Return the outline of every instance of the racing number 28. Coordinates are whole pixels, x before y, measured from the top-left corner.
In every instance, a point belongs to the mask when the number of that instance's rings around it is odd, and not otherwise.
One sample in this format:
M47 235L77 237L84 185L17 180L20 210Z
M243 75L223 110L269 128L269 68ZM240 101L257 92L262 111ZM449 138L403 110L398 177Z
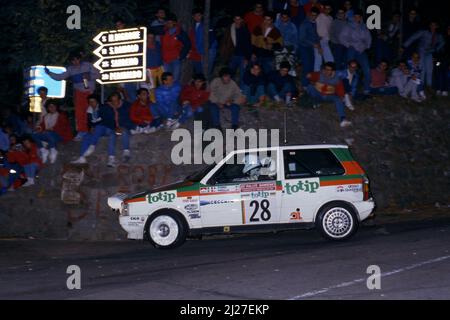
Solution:
M260 204L257 200L253 200L250 204L250 207L254 208L253 214L251 215L250 222L260 222L259 216L263 221L269 221L271 218L271 212L269 211L270 203L267 199L263 199ZM262 209L261 211L258 209Z

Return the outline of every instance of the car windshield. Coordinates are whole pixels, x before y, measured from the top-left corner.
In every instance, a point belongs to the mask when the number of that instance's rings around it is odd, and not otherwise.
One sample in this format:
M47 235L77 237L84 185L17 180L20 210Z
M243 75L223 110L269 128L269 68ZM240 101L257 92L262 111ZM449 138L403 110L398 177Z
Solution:
M217 165L215 164L211 164L192 174L185 178L185 181L198 182L199 182Z

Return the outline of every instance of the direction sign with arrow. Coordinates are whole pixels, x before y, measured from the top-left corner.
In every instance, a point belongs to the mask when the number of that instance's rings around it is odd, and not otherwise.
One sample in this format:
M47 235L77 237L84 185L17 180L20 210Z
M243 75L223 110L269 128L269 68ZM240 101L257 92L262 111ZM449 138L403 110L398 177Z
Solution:
M92 52L100 58L93 64L100 72L101 77L97 81L102 84L106 84L132 82L140 82L146 80L146 51L147 31L146 27L140 27L138 28L126 29L120 30L106 31L100 32L93 40L100 46Z

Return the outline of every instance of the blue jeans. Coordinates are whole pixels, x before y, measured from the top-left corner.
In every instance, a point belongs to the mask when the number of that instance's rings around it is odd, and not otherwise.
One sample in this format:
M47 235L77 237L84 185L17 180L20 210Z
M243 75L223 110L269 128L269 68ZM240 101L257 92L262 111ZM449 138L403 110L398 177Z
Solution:
M363 83L364 85L364 93L369 93L370 91L371 76L370 73L370 66L367 54L364 52L361 53L357 51L352 47L349 47L347 53L347 59L348 61L352 60L356 60L359 64L361 67L363 73L364 79Z
M105 136L109 136L110 137L115 134L114 130L111 129L102 125L98 125L94 127L94 132L86 135L83 138L81 146L81 155L83 155L91 145L96 146L101 137ZM109 151L114 149L111 145L111 138L110 140L109 147Z
M398 88L396 87L391 87L385 86L387 87L371 88L370 89L370 94L377 95L394 95L398 94Z
M240 79L240 83L242 83L243 77L245 70L245 57L241 56L233 56L231 59L229 66L229 67L231 70L233 77L236 75L237 69L239 69Z
M259 64L260 63L264 73L267 75L268 74L272 71L274 70L274 57L259 57L258 60Z
M155 118L168 119L174 119L176 118L176 114L181 108L176 101L175 101L168 105L163 105L159 103L152 104L151 106L151 110L152 114Z
M347 64L347 48L344 46L339 44L335 44L331 43L332 49L333 54L335 59L336 65L337 70L342 70L346 68Z
M175 81L180 81L181 73L181 61L177 59L169 63L164 63L164 70L165 72L169 72L173 74Z
M276 87L273 83L269 83L268 88L268 92L269 96L273 99L277 94L281 99L286 99L286 97L287 93L291 93L291 97L294 93L295 88L289 83L287 83L278 91Z
M204 110L203 107L199 107L194 111L193 112L192 106L188 104L183 106L181 111L181 115L179 119L179 122L182 124L186 122L193 117L196 116L200 115Z
M27 178L35 178L36 174L38 170L39 166L37 163L32 163L24 166L24 171Z
M318 91L317 91L315 87L311 85L308 85L307 89L307 93L314 99L318 101L327 102L331 102L335 103L336 109L341 121L345 119L346 117L344 104L341 98L335 95L323 95Z
M314 61L315 59L314 48L310 47L306 47L300 46L299 48L301 63L302 61L302 83L303 87L307 87L309 85L309 81L307 78L307 74L314 71Z
M246 96L248 103L252 104L252 105L259 102L260 98L263 96L265 96L265 89L263 85L259 85L253 93L250 87L244 84L243 84L241 88L242 88L243 94Z
M423 84L428 86L430 87L432 86L433 74L433 69L434 65L433 60L433 55L431 54L421 53L421 66L422 70L421 79Z
M214 63L216 58L217 53L217 49L211 48L209 49L208 68L208 77L211 75L214 67ZM194 70L194 74L204 74L203 67L203 62L201 61L192 61L193 66Z
M449 91L449 74L450 76L449 68L449 64L450 63L441 61L441 65L436 68L436 78L435 89L439 91Z
M215 128L220 126L220 109L218 105L211 102L209 110L210 108L210 111L212 120L212 124ZM232 104L229 106L225 106L225 108L229 109L231 112L231 121L233 126L237 126L239 124L239 120L240 106L236 104Z
M56 148L57 144L62 140L61 138L56 132L52 131L42 131L44 132L40 132L32 134L33 139L36 143L39 148L43 148L42 142L44 141L48 143L49 148Z

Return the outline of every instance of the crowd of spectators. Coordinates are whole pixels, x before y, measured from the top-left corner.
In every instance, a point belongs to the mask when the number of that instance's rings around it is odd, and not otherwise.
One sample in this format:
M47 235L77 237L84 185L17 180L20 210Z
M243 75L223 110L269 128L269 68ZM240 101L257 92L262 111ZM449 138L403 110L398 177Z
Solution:
M243 106L258 108L268 105L294 107L304 97L309 97L317 108L322 101L334 103L339 119L339 124L343 129L352 125L346 116L346 109L354 111L358 102L374 95L397 95L421 104L429 93L446 97L449 90L450 26L440 33L440 27L435 20L423 25L415 8L411 8L402 20L402 14L395 11L389 22L380 30L369 30L366 25L363 11L353 6L351 1L344 1L340 7L329 2L314 0L273 0L274 11L265 10L264 3L257 3L251 11L235 13L219 38L213 26L209 31L209 48L205 48L205 34L202 9L192 11L192 29L184 30L174 14L160 8L148 24L146 59L147 79L141 83L123 83L102 103L95 85L100 73L78 51L70 55L67 71L59 75L45 70L55 80L69 79L73 85L73 102L75 110L75 138L66 112L60 111L60 101L47 98L48 88L40 87L41 111L37 118L31 114L21 117L11 114L4 114L0 135L0 150L1 154L0 183L4 190L13 190L21 185L32 186L41 167L56 162L59 145L73 140L81 143L79 157L73 164L86 164L102 137L108 138L108 167L116 166L116 139L121 141L123 163L131 159L130 139L133 135L150 134L162 129L174 130L191 119L203 121L203 128L222 128L221 114L223 109L230 112L230 128L237 129L240 125L240 111ZM194 75L187 85L181 84L183 65L186 61L190 62ZM122 19L116 19L116 29L123 29L127 27ZM203 67L208 54L208 69Z

